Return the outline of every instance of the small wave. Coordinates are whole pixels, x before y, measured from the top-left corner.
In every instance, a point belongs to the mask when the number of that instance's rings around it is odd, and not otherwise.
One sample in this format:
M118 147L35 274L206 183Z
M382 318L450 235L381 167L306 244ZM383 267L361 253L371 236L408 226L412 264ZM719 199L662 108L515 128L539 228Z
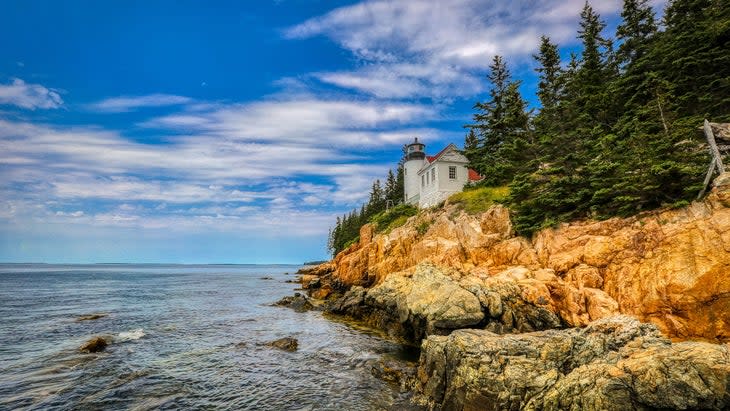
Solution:
M146 335L141 327L138 329L119 333L115 341L120 342L134 340L138 340Z

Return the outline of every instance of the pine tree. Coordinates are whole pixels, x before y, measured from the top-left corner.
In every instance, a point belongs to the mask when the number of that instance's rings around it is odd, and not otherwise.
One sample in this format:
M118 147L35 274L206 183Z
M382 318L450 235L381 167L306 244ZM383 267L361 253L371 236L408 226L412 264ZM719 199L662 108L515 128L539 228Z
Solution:
M536 166L533 161L537 160L538 154L534 134L530 128L530 116L527 110L527 103L522 97L519 90L520 82L516 81L509 84L505 93L505 139L496 154L496 172L503 177L496 181L501 184L509 183L516 174L532 170Z
M384 192L379 179L377 179L373 184L370 191L369 200L366 207L367 213L367 219L385 209L385 197Z
M477 102L474 107L479 111L474 115L475 124L467 126L470 130L465 143L465 154L470 162L470 166L485 177L483 184L498 185L510 181L515 171L519 167L513 162L521 160L515 151L528 142L529 115L526 111L526 103L519 93L520 83L511 81L509 71L503 59L499 56L495 56L488 76L491 86L489 93L490 98L489 102Z
M726 118L730 112L730 43L730 2L723 0L671 0L667 6L664 21L666 28L653 51L652 57L658 60L663 77L672 85L679 111L686 115L696 115L700 118L712 116Z
M612 98L607 94L606 84L615 77L612 68L608 63L611 52L610 41L602 36L602 32L606 24L601 20L599 15L594 11L587 1L581 13L580 29L577 36L581 40L583 49L581 54L580 65L570 85L573 89L574 97L573 103L578 109L579 119L579 126L591 128L595 125L602 126L604 131L609 127L612 119L607 117L608 107Z
M474 132L474 128L470 128L465 137L464 148L465 152L473 153L478 147L479 142L476 133Z
M396 185L397 189L394 198L395 198L394 202L395 204L402 203L404 199L404 172L403 159L398 164L397 168L396 179Z
M513 222L518 232L528 233L556 223L581 217L589 211L593 194L591 182L593 176L589 164L596 166L595 162L600 161L598 141L610 127L611 121L606 83L611 79L611 70L609 66L610 43L600 35L606 25L586 2L582 12L578 37L582 40L583 48L580 60L572 55L568 68L557 76L560 94L557 115L540 123L542 151L538 168L534 173L525 172L517 174L510 185L511 191L509 201L514 213ZM544 42L547 53L552 53L548 42Z
M389 170L387 175L384 194L386 201L390 201L395 204L400 200L402 196L399 189L397 180L395 175L392 170Z
M558 131L559 119L559 113L558 109L562 94L562 70L560 60L560 56L557 45L551 42L548 36L542 36L539 54L532 56L540 64L536 70L539 74L539 80L537 94L541 104L540 112L536 116L534 121L537 133L543 135Z
M497 172L495 168L496 154L506 137L505 110L505 96L510 76L508 69L501 56L496 55L493 59L488 77L491 87L489 93L490 99L486 102L477 102L474 107L478 112L473 116L475 124L466 126L476 131L478 138L478 144L475 149L466 152L471 167L488 178L493 178Z
M645 53L647 49L649 40L657 31L657 26L654 13L647 0L624 0L623 8L621 13L622 21L617 28L616 37L621 43L618 49L618 58L620 63L625 65L642 57Z

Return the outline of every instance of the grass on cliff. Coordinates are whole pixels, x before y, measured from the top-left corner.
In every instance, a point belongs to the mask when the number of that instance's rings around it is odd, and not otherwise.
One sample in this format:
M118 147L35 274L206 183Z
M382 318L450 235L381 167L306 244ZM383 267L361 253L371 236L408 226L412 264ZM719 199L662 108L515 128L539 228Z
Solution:
M404 204L400 204L400 205L393 207L388 210L378 213L370 218L369 222L374 224L376 233L390 232L392 230L405 224L408 218L418 213L418 209L412 205Z
M482 187L468 188L461 192L456 193L449 197L448 203L458 205L469 214L475 214L483 212L487 210L493 205L506 199L509 194L509 187L504 186L498 187Z

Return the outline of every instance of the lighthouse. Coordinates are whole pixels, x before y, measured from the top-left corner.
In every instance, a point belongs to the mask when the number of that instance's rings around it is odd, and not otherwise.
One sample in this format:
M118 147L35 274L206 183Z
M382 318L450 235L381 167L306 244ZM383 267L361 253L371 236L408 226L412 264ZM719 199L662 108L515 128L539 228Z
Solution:
M417 136L413 142L405 146L404 179L404 202L410 204L418 206L420 197L420 178L418 173L426 161L425 145L419 142Z

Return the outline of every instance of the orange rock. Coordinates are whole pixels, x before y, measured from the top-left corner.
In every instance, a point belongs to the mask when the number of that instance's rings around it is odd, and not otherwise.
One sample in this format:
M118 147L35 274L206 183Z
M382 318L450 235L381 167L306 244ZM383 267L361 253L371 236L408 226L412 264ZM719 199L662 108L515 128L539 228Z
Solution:
M682 209L652 211L627 219L614 218L603 221L579 221L538 232L530 239L514 236L507 209L498 205L479 215L469 215L449 205L439 210L423 210L404 225L386 234L375 235L368 224L361 229L360 241L337 255L333 261L318 268L317 273L332 273L334 278L347 285L371 286L382 283L391 273L412 270L419 262L428 261L443 267L451 268L478 279L498 275L516 283L527 301L544 302L569 325L584 325L591 321L618 313L633 315L642 321L652 322L671 337L683 339L699 338L730 342L730 205L730 173L719 178L715 189L706 199ZM415 227L429 221L428 229L420 234Z

